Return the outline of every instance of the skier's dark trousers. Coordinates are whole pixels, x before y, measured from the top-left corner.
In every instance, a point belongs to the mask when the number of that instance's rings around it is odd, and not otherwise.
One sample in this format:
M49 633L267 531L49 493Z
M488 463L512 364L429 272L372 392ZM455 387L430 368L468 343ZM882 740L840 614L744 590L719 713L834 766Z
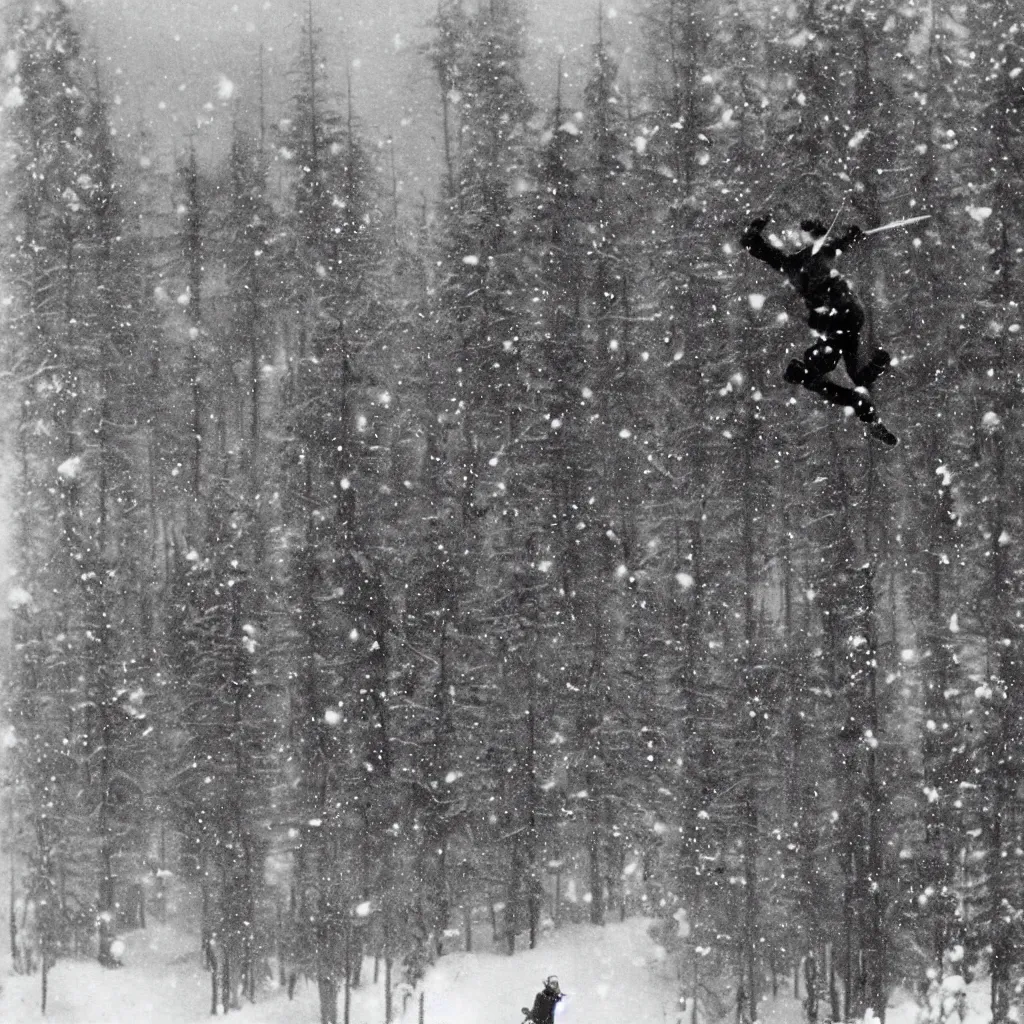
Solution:
M770 218L765 217L752 221L741 237L741 243L749 253L782 273L802 297L808 309L808 323L818 337L800 360L792 359L784 374L788 382L801 385L835 404L852 408L860 420L869 424L877 421L877 413L867 390L889 365L889 354L878 348L864 366L859 361L859 341L865 315L848 283L833 266L836 256L857 244L864 235L855 225L834 240L824 240L828 230L818 221L806 220L800 227L816 241L790 254L764 238L762 233ZM855 387L841 386L826 376L837 366L841 358Z

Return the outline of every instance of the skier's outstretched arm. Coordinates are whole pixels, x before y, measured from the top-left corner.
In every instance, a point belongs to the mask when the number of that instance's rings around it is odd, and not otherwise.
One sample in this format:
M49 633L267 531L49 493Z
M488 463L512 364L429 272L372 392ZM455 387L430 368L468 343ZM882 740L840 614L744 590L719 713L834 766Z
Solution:
M762 233L769 220L767 216L752 221L741 237L741 244L752 255L780 272L784 269L784 252L764 238Z
M847 252L866 236L859 226L850 226L840 237L823 243L820 252L827 258L834 258L839 252Z

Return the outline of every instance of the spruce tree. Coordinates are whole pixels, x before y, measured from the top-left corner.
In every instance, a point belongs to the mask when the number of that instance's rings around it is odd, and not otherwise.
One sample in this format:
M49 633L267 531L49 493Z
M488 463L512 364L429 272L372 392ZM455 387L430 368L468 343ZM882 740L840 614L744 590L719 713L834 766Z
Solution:
M376 519L381 461L376 437L388 410L376 397L385 390L373 326L378 310L372 286L378 258L378 212L371 165L361 141L350 97L344 119L329 100L326 63L311 14L307 18L295 75L297 90L282 148L293 165L290 269L291 299L298 313L298 337L292 339L289 377L282 396L287 412L283 452L284 580L282 587L287 619L285 645L291 665L291 729L298 775L293 808L295 882L300 894L293 923L307 960L301 966L318 979L323 1020L335 1020L339 982L359 956L348 947L352 908L373 894L381 899L381 912L367 921L376 949L390 964L394 874L395 771L391 683L395 616L385 567L378 559Z
M37 833L36 882L31 886L44 901L44 975L66 934L91 912L98 921L98 960L109 967L117 960L110 947L118 924L116 878L136 855L142 786L138 743L143 731L144 691L140 689L136 576L142 536L129 469L136 343L133 307L121 289L134 277L137 244L126 220L105 107L68 10L59 3L15 11L15 149L12 217L19 227L11 256L20 295L19 361L42 367L22 395L19 460L25 591L19 618L27 632L18 640L26 681L38 694L32 701L14 700L41 746L61 744L64 770L50 773L49 803L62 782L80 797L57 818L45 804L36 810L52 822ZM49 622L51 653L43 655L33 619ZM40 733L51 700L71 711ZM89 852L91 863L75 855Z

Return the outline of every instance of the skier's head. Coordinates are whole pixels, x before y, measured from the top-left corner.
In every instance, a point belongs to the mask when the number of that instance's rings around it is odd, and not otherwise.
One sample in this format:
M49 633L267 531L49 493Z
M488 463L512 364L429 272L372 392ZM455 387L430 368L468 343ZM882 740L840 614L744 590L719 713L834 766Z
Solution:
M819 220L811 218L803 220L800 225L800 229L816 239L829 233L827 227Z
M816 219L804 219L799 225L784 232L785 239L789 246L797 250L811 247L820 239L827 234L827 228L822 222Z
M560 991L558 979L556 976L552 975L547 977L544 981L544 987L545 991L556 994Z

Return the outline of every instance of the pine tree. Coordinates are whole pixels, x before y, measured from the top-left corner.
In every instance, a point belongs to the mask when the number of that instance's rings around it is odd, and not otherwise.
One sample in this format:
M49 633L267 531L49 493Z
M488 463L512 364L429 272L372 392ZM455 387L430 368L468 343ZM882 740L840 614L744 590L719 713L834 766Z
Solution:
M250 533L254 525L226 488L220 488L209 496L207 532L203 539L204 555L193 549L180 558L174 585L177 608L170 630L177 639L173 668L179 680L181 721L189 724L183 732L172 794L184 851L199 879L203 902L203 952L211 972L212 1011L234 1005L237 985L252 996L261 930L262 892L269 809L267 757L274 737L266 686L260 687L257 656L263 638L255 615L260 605Z
M950 964L969 943L961 896L961 859L970 803L965 797L970 778L967 683L960 626L959 604L966 580L961 478L969 456L963 397L955 386L963 313L944 285L950 277L970 274L968 255L945 244L956 231L946 196L964 194L963 180L973 155L950 142L950 126L969 114L970 90L943 87L945 80L961 83L969 57L951 8L938 3L925 21L928 45L917 57L913 83L913 120L915 200L933 218L912 242L914 254L903 283L911 312L902 327L913 346L912 358L899 361L910 395L920 395L906 418L920 433L921 458L913 460L912 493L907 495L909 513L899 527L909 533L919 571L914 605L923 674L919 843L914 849L913 901L906 912L926 954L924 966L933 987L940 986L948 970L963 970L963 964Z
M297 837L295 872L299 898L294 922L301 946L310 951L303 967L318 978L323 1020L335 1020L342 965L360 961L348 944L351 908L374 893L383 910L367 921L373 941L390 965L396 804L391 696L393 609L385 571L377 561L378 421L387 410L375 397L382 389L373 328L377 307L371 283L378 258L377 209L372 170L359 137L350 94L346 118L338 117L328 99L325 64L311 15L307 17L296 74L297 94L284 148L294 166L291 264L292 298L299 312L299 333L283 398L288 411L284 452L285 591L293 672L291 725L299 775L292 815Z
M1015 397L1018 387L1019 307L1014 295L1019 273L1017 254L1019 226L1024 209L1003 176L1021 159L1017 118L1021 103L1015 70L1019 48L1016 11L998 1L972 12L975 48L984 76L984 92L975 117L978 128L976 197L968 207L980 224L970 239L982 260L984 289L971 311L972 343L966 354L975 399L973 461L967 481L972 504L971 517L978 533L974 557L981 566L976 589L980 615L976 630L985 658L976 728L981 732L975 757L981 787L978 814L984 863L982 902L976 920L988 948L993 1020L1004 1021L1012 1012L1014 983L1013 952L1020 938L1021 877L1014 851L1019 847L1018 769L1016 762L1022 688L1019 630L1020 604L1015 538L1019 533L1017 503L1008 498L1019 491L1019 476L1010 453L1019 442L1020 428Z
M572 743L582 754L566 754L568 793L584 793L566 806L569 828L560 851L582 842L587 853L590 921L603 925L613 899L622 911L621 884L627 847L645 831L642 824L643 794L656 767L653 693L643 690L646 655L637 616L653 597L641 582L643 557L633 546L632 491L642 480L641 455L626 424L635 424L640 382L631 365L633 281L629 261L636 248L629 221L638 211L629 176L628 115L601 16L580 112L571 116L558 109L554 120L547 181L551 223L551 267L544 291L558 302L544 331L553 352L546 375L554 381L556 402L550 417L559 427L550 433L552 486L555 497L553 547L564 598L562 647L566 674Z
M674 891L693 923L691 944L709 947L727 963L734 952L715 937L728 935L729 898L723 864L727 843L725 807L717 797L729 786L724 776L723 691L708 652L721 644L717 583L725 578L716 561L716 510L721 491L718 477L721 409L715 408L713 383L724 376L718 311L722 302L721 283L713 272L712 192L716 176L705 127L719 121L713 75L705 73L717 52L717 9L698 0L659 0L644 6L647 72L644 120L634 144L650 224L644 262L649 281L641 308L651 317L650 332L643 337L653 364L647 384L658 394L651 420L639 419L640 435L661 437L650 501L663 509L656 569L671 613L664 627L665 657L661 670L669 684L668 705L679 710L669 741L681 795L673 814L681 829L675 869L682 882ZM693 962L702 979L724 970L724 962Z
M21 226L15 259L23 300L22 359L46 367L24 397L20 461L23 516L43 515L51 530L25 524L25 582L32 588L45 580L47 599L42 592L23 603L52 624L52 652L42 657L27 618L22 646L34 689L41 709L47 705L46 691L72 709L59 728L38 741L65 745L64 771L52 774L49 791L63 780L80 798L39 834L36 888L45 901L44 975L65 934L92 911L98 920L98 959L109 967L117 960L110 948L117 925L116 874L141 853L137 847L142 783L138 744L145 715L140 690L135 562L140 553L142 536L129 469L132 444L130 421L136 352L133 308L121 289L134 276L137 247L125 219L106 112L67 9L57 3L23 11L15 29L18 57L15 84L18 138L14 216ZM88 866L73 856L84 849L95 859Z
M263 378L268 359L272 358L273 324L270 308L274 292L273 278L280 265L277 217L267 195L267 157L240 123L235 123L228 163L229 188L228 233L225 256L228 262L228 281L234 296L232 361L239 363L246 382L246 408L239 411L239 420L246 420L245 443L254 484L258 481L263 467L262 420L264 400Z
M511 952L517 932L526 925L533 941L538 926L539 805L536 725L545 686L536 653L540 643L538 586L543 593L541 547L536 542L536 515L528 503L533 467L531 436L543 429L537 395L528 383L528 322L523 303L526 276L521 253L526 237L523 197L532 187L526 140L531 107L522 77L524 26L520 6L503 0L466 17L457 6L442 9L432 60L457 124L448 123L459 143L448 148L451 188L444 197L443 262L445 273L438 295L439 325L455 342L439 359L458 374L451 402L458 432L451 441L451 464L463 467L457 484L459 545L473 565L472 589L464 606L480 634L477 653L501 667L496 683L479 676L468 680L462 713L488 731L480 737L473 774L473 810L501 884L505 906L503 938ZM503 837L515 836L510 849Z
M4 250L7 276L17 289L6 320L14 335L14 351L5 354L15 366L44 368L35 380L30 372L17 391L19 415L15 424L17 501L14 516L17 558L12 606L12 674L4 703L17 743L12 775L23 828L20 845L29 872L22 893L38 905L44 1010L48 971L57 957L64 930L57 885L62 861L73 838L70 798L78 779L73 752L78 735L68 728L64 708L75 699L68 666L70 646L64 627L65 609L51 597L68 585L52 532L47 527L57 513L52 494L52 475L58 461L55 450L56 404L51 397L62 390L60 352L63 334L60 285L69 260L66 239L74 227L61 221L75 213L61 197L62 184L71 180L86 157L74 140L74 128L82 126L87 116L84 92L53 86L70 79L84 85L87 72L78 50L78 37L63 6L12 12L11 39L17 59L9 84L11 158L5 211L16 244Z

